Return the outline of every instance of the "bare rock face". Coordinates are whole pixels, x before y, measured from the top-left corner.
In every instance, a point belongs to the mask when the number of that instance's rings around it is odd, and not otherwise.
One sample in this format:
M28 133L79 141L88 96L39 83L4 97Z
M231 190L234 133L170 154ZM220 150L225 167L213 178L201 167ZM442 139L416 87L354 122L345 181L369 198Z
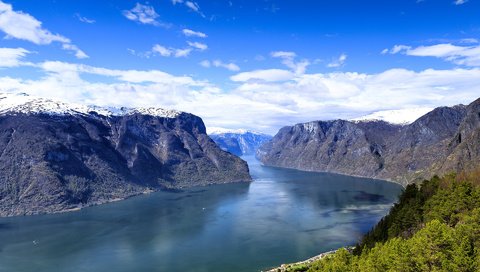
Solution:
M449 154L448 156L440 168L443 172L454 171L461 169L468 171L478 170L480 163L480 100L479 98L467 107L466 116L462 121L454 137L450 141L448 145L449 149Z
M9 110L0 114L0 216L6 216L58 212L117 200L150 191L220 183L251 181L246 162L231 154L222 150L207 136L205 126L199 117L186 113L164 116L146 112L133 111L123 115L102 115L97 112L81 113L70 112L61 114L42 111L30 112Z
M396 125L387 123L383 121L367 121L353 122L341 120L329 121L316 121L282 128L273 139L262 146L257 153L260 160L267 165L312 171L329 172L390 180L403 184L403 185L428 178L435 174L443 174L453 171L478 168L480 156L480 99L467 106L442 107L434 110L408 125Z

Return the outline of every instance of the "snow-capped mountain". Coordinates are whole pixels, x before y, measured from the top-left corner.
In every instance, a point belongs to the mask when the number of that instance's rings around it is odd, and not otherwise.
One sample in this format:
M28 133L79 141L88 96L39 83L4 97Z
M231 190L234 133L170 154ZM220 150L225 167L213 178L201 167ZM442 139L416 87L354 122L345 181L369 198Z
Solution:
M231 130L223 129L219 130L217 129L209 133L209 136L216 142L218 146L222 149L238 156L247 155L251 155L255 154L257 149L263 144L268 141L273 137L266 134L242 129L236 130Z
M207 135L205 126L201 118L189 113L152 108L129 109L125 108L105 108L72 104L20 94L0 94L0 200L0 216L46 213L64 211L126 198L131 196L164 188L180 188L219 183L251 181L246 162L231 154L220 149Z
M66 114L75 115L79 114L88 115L94 113L105 116L123 116L137 114L149 115L158 117L173 118L177 117L182 112L174 110L168 110L160 108L151 107L147 108L107 107L92 106L72 103L68 103L46 98L37 97L22 93L13 94L11 93L0 93L0 114L10 113L11 114L19 113L32 114L41 114L62 115Z

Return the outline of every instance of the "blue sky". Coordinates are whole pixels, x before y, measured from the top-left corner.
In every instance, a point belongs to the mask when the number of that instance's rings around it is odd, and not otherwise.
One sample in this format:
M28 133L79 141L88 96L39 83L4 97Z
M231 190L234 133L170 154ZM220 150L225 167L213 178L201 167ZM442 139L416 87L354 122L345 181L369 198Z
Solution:
M208 127L245 128L274 133L280 126L313 120L373 116L393 121L410 120L436 106L471 102L480 96L480 4L478 0L326 1L282 1L278 0L250 1L212 1L162 0L153 1L85 0L43 0L40 6L37 1L0 0L0 33L4 35L0 42L0 92L26 92L35 95L82 103L121 106L155 106L183 110L202 116Z

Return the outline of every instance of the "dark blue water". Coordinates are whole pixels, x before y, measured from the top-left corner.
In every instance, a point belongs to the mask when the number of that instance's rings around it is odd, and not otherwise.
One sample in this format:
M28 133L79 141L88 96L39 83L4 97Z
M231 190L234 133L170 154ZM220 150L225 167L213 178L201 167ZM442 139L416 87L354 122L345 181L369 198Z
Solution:
M0 271L257 271L287 262L298 261L338 247L353 244L385 214L401 190L400 186L385 182L346 176L263 167L252 158L247 158L255 181L250 184L231 184L189 189L182 192L161 192L69 213L0 219Z

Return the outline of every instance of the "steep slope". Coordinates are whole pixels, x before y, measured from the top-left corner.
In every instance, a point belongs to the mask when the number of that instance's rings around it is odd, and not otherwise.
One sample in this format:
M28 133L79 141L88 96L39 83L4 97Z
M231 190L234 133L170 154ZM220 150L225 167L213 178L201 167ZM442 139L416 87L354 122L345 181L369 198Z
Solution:
M261 133L254 132L250 131L232 131L228 132L223 132L219 133L215 132L208 134L222 150L227 151L233 154L238 156L247 155L251 155L255 154L257 150L261 145L270 140L272 136Z
M267 165L313 171L323 171L391 180L404 184L429 178L434 174L441 174L461 168L457 163L467 163L474 158L479 158L480 149L478 145L480 123L478 112L478 100L467 107L462 105L438 108L426 114L411 124L407 125L395 125L380 121L357 121L353 122L341 120L329 121L318 121L282 128L273 139L262 146L257 154L261 161ZM457 139L465 139L460 143Z
M186 113L156 109L124 109L79 108L75 106L49 100L28 98L28 102L12 106L11 97L3 95L0 111L0 216L56 212L120 199L145 192L165 188L177 188L218 183L250 181L247 164L239 158L221 150L206 134L205 126L199 117Z
M462 121L455 135L449 144L449 155L444 162L441 167L442 172L454 171L458 171L462 170L467 171L472 171L477 169L480 161L480 99L477 99L468 106L466 110L466 116Z

